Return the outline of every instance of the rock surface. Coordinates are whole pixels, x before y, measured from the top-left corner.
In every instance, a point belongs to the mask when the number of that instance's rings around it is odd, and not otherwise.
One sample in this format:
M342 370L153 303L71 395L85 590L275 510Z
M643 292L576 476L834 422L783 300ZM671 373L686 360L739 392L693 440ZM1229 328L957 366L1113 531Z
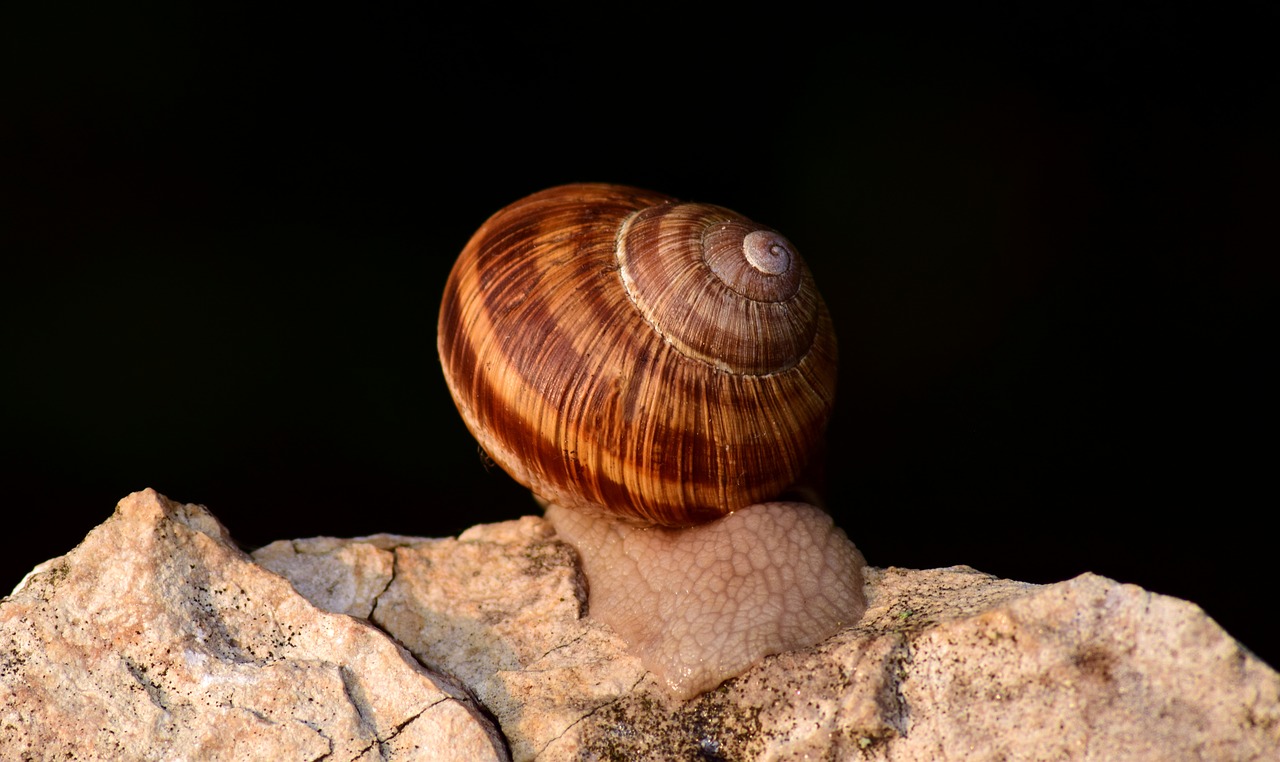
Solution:
M419 665L405 650L365 621L316 609L282 578L262 568L237 549L223 527L201 506L175 504L149 490L131 495L72 552L39 565L0 606L0 759L171 759L372 760L398 758L497 760L508 758L502 737L465 692Z
M1243 649L1195 605L1090 574L1047 587L999 579L965 567L929 570L868 569L868 610L862 622L816 648L774 656L741 677L687 703L673 702L607 628L581 617L586 598L571 555L541 518L526 517L517 521L474 527L456 539L416 540L383 536L339 543L326 539L277 543L254 554L261 563L292 578L295 570L332 567L325 577L363 577L370 572L348 565L354 545L377 547L395 560L376 563L396 570L384 593L356 606L428 664L457 676L495 714L517 759L742 759L1001 760L1005 759L1216 760L1280 759L1280 675Z
M606 627L584 618L586 593L573 553L540 517L474 527L457 538L431 539L384 535L346 540L323 538L275 542L244 558L203 508L173 505L149 492L133 495L74 552L44 564L0 606L0 758L102 757L302 758L331 744L333 759L500 758L506 749L487 732L484 718L451 681L463 684L497 721L514 759L754 759L989 760L1003 759L1220 760L1280 759L1280 675L1242 648L1195 605L1090 574L1045 587L998 579L966 567L930 570L868 569L864 621L815 648L770 657L737 679L689 702L673 701ZM428 673L379 630L386 632L444 678ZM282 575L323 614L267 569ZM272 753L291 742L295 753Z

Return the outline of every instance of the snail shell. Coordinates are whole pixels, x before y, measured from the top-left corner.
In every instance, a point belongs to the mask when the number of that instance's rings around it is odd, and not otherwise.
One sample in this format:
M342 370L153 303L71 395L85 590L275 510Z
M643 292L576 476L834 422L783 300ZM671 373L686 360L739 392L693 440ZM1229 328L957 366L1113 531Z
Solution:
M447 383L468 427L492 459L544 501L579 510L611 513L632 521L675 527L702 523L778 495L801 479L819 449L835 395L837 348L829 314L801 257L782 235L719 206L682 202L655 192L606 184L576 184L547 189L515 202L490 217L469 241L448 278L439 320L438 347Z
M440 315L438 346L447 383L470 430L493 459L539 498L558 537L576 549L589 585L589 614L613 629L673 698L688 699L745 670L768 654L813 645L863 616L863 556L825 512L801 502L768 502L806 476L818 452L835 393L836 345L829 315L802 260L785 237L721 207L683 202L628 186L568 185L536 193L501 210L483 224L462 252L448 280Z

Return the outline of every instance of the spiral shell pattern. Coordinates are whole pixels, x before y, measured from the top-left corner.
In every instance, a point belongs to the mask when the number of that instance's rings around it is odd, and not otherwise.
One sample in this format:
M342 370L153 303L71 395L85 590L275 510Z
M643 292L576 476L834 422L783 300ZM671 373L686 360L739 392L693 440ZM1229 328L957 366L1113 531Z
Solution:
M818 451L834 399L837 352L831 320L803 261L784 237L719 206L679 202L664 195L624 186L581 184L551 188L512 203L485 222L463 250L448 279L439 320L438 347L446 381L470 430L493 460L541 499L575 509L608 513L637 522L679 527L705 522L750 504L775 497L799 479Z

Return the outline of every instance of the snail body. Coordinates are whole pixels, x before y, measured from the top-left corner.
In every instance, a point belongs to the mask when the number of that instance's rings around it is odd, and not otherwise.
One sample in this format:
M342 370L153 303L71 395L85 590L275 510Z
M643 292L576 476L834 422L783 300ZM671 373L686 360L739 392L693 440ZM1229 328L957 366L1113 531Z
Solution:
M771 502L751 505L713 522L683 529L638 526L552 505L547 507L546 516L561 537L578 551L589 586L589 615L608 624L626 640L629 649L672 695L683 700L697 695L746 670L766 655L814 645L860 619L865 606L862 588L863 557L823 510L799 502Z
M823 635L765 639L764 654L817 641L861 616L861 556L824 513L805 507L801 523L724 518L782 494L802 481L818 458L835 391L837 349L830 318L805 263L782 235L719 206L680 202L662 194L617 185L579 184L546 189L503 208L481 226L459 256L447 283L439 321L438 348L447 382L467 426L493 460L547 505L547 517L583 558L592 617L619 608L604 601L636 598L635 581L655 591L654 603L622 607L640 611L671 606L671 590L695 590L707 610L719 610L715 590L741 589L750 569L829 567L844 576L842 600L820 603ZM679 696L706 689L741 667L717 668L697 679L668 673L713 660L688 645L719 620L694 625L665 648L687 651L675 666L655 667L662 659L641 658ZM731 564L704 580L706 591L668 567L698 567L694 546L707 547L721 531L736 550L720 554ZM641 615L643 634L604 614L636 652L638 640L660 641L665 619ZM792 550L769 556L775 541L751 542L753 528L769 525L801 538ZM741 605L767 611L770 585L756 586L765 593ZM792 599L776 609L780 620L809 605ZM609 560L625 546L631 554L624 564ZM788 503L768 503L770 511L789 511ZM747 627L753 653L762 648ZM613 585L630 593L611 596Z

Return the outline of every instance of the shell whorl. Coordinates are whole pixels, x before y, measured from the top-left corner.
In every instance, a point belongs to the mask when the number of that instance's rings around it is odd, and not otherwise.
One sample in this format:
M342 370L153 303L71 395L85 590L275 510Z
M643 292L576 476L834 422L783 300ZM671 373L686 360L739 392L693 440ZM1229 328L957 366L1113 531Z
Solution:
M759 375L787 371L808 352L817 330L818 295L792 245L778 233L756 225L729 210L705 204L669 203L648 207L628 217L619 227L617 252L622 280L635 305L654 329L687 356L729 372Z
M595 184L562 186L535 193L495 213L472 237L450 273L440 314L438 347L447 383L469 429L496 462L543 500L582 510L607 512L637 521L676 527L700 523L777 495L798 480L819 449L834 398L836 346L829 316L806 267L787 239L728 210L710 205L681 203L664 195L627 187Z

